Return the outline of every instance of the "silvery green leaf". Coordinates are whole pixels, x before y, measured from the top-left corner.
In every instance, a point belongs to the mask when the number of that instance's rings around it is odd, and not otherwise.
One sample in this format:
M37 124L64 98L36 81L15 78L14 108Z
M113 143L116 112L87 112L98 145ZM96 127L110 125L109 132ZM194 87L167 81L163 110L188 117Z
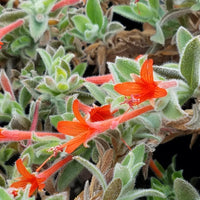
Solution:
M183 50L185 47L187 43L190 39L192 39L193 36L192 35L187 29L181 26L181 28L180 26L176 34L176 43L178 48L179 54L182 54Z
M190 87L191 91L193 91L198 87L199 83L199 79L200 75L199 76L200 60L200 56L199 58L200 52L200 42L198 37L195 37L188 42L183 51L181 56L180 63L180 69L181 73L187 81L187 82Z
M175 195L177 200L200 200L200 197L196 189L188 182L180 178L176 178L178 179L175 179L174 184L174 189Z
M101 172L97 167L87 160L79 156L76 156L72 158L77 161L89 170L97 179L101 185L104 192L106 190L107 186L107 184L103 174Z

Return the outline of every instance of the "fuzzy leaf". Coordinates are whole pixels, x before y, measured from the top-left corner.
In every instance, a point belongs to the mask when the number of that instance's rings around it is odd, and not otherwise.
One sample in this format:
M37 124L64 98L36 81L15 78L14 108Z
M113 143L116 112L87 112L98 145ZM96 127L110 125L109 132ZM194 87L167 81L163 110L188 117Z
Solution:
M118 6L114 6L113 8L113 12L114 12L122 16L134 21L134 20L136 21L143 22L144 20L139 18L133 11L130 6L126 5L120 5Z
M67 196L67 192L64 192L59 194L53 195L50 197L46 198L46 200L66 200Z
M192 39L193 36L192 35L188 30L181 26L178 30L176 34L176 41L179 53L180 54L182 53L184 48L189 40Z
M160 6L160 4L159 0L149 0L148 2L151 7L152 8L156 10L158 10Z
M30 19L30 24L29 24L31 36L32 36L35 42L38 41L45 31L47 30L48 26L48 16L40 14L36 14L38 15L36 16L31 15L29 21ZM39 16L40 15L42 16Z
M20 37L19 37L11 43L11 49L13 52L17 51L26 47L29 47L31 45L31 41L32 41L30 37L26 36L22 36Z
M4 177L3 178L2 174L0 174L0 187L5 187L6 183L6 181Z
M168 93L169 96L165 98L169 98L170 100L163 110L162 111L162 112L166 118L171 120L175 120L179 119L184 116L185 113L181 108L178 102L176 94L175 95L173 91L170 91L170 93Z
M51 64L52 66L52 61L51 56L48 52L43 49L37 49L37 51L40 55L44 64L49 75L53 74L52 73Z
M80 163L75 161L76 160L72 160L71 162L67 164L67 165L62 172L58 177L57 184L57 188L59 192L65 190L69 184L73 181L74 178L78 176L78 175L81 171L83 168L83 167ZM91 149L87 149L85 150L84 148L85 151L82 156L83 156L87 159L89 159L91 154Z
M200 200L200 197L198 193L194 187L188 182L182 179L178 178L177 178L174 183L174 189L175 195L177 200Z
M21 10L17 9L19 10L14 10L3 12L0 16L0 25L2 26L6 26L14 22L18 19L20 19L26 16L28 14L25 11Z
M79 32L84 34L84 33L87 28L86 24L87 24L91 23L89 19L84 15L76 15L72 17L72 20L76 28Z
M119 179L114 179L108 186L104 194L103 199L104 200L116 200L118 197L121 191L122 185L121 180Z
M0 187L0 200L13 200L13 199L6 191L5 189L4 191L4 189Z
M101 88L94 84L93 83L85 82L84 85L89 91L93 97L103 105L104 103L105 105L105 101L106 95L102 90Z
M87 63L81 63L75 67L72 71L71 73L73 74L77 73L80 75L78 76L83 76L83 75L85 72L87 65Z
M32 97L32 96L29 92L25 87L23 87L20 92L19 97L19 102L24 109L29 103Z
M105 179L103 175L99 169L97 167L87 160L79 156L76 156L72 158L75 159L77 161L85 167L96 177L103 189L105 191L107 187L107 184Z
M165 195L161 192L157 191L159 190L149 189L141 189L139 190L134 190L134 192L130 192L130 194L124 195L122 195L124 196L117 199L120 200L134 200L140 198L140 197L151 196L163 198L165 198Z
M161 27L160 26L159 22L157 22L156 25L156 32L152 37L151 35L151 39L150 37L151 41L164 45L165 43L165 38Z
M127 166L124 166L118 163L115 165L114 172L114 179L115 179L119 178L121 181L123 186L124 186L128 183L131 178L131 174Z
M154 14L151 9L150 7L143 3L139 2L136 3L138 4L134 4L133 8L132 6L133 11L137 14L135 15L141 16L141 18L151 19L154 15Z
M65 54L65 50L63 46L60 46L57 50L53 56L53 60L54 60L59 57L62 58Z
M103 13L100 5L99 0L87 0L86 11L87 15L93 24L97 24L99 26L100 30L103 24Z
M108 67L114 79L114 81L115 83L126 82L126 78L123 76L122 75L118 70L116 67L116 65L114 63L108 62Z
M162 66L154 66L153 69L155 72L164 77L167 79L176 79L185 80L181 74L180 73L178 69L171 68L167 67L169 65L164 66L166 65Z
M183 51L180 62L180 70L182 74L187 81L187 82L190 87L191 91L193 91L198 87L199 81L199 76L200 60L200 56L199 58L200 52L200 43L199 38L195 37L195 38L189 41Z
M116 67L121 74L126 78L126 81L132 81L132 79L130 75L131 73L138 74L139 74L139 67L136 61L135 61L131 59L121 57L117 57L115 61Z

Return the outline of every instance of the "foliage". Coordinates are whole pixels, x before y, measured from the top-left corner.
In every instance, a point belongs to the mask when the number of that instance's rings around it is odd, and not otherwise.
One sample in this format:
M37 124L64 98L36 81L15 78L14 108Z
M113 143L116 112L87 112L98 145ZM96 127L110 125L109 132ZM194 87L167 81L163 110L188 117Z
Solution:
M144 198L151 200L170 199L168 200L200 199L198 192L183 176L181 171L175 171L175 158L166 170L157 162L152 166L153 160L149 157L161 143L182 135L194 133L191 142L191 146L199 130L200 66L200 46L198 21L200 5L200 0L181 1L133 0L123 5L119 2L112 1L89 0L85 1L57 0L29 0L25 1L10 1L5 5L0 7L0 63L1 67L0 82L0 199L33 200L39 197L51 200L70 198L66 188L72 187L76 192L80 188L73 188L78 176L82 173L86 173L84 167L92 174L92 178L86 176L88 180L84 180L84 190L77 193L77 199L130 200ZM127 31L121 22L114 20L113 14L118 14L130 20L139 22L144 25L144 31ZM137 188L137 177L142 173L152 179L150 188ZM184 106L190 99L195 99L192 111L185 110ZM151 177L147 174L147 167L160 174L157 178ZM142 48L143 55L138 55ZM98 72L106 71L99 76ZM174 55L179 58L173 60ZM162 56L168 58L162 60Z

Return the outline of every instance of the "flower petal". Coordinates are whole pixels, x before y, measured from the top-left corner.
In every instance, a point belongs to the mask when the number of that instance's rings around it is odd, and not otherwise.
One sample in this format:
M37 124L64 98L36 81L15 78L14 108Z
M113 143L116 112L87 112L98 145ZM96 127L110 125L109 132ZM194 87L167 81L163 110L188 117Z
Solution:
M68 135L72 136L76 136L83 133L84 132L88 132L90 129L89 125L86 124L86 125L79 122L65 121L59 121L57 126L57 130L62 133Z
M82 116L79 111L79 103L78 99L75 99L73 103L73 111L76 118L76 119L80 121L81 123L86 124L85 120Z
M148 59L147 61L146 59L142 66L140 74L142 79L146 82L148 83L152 83L154 82L153 77L153 61L152 59Z
M141 93L144 92L144 89L141 84L139 84L136 82L123 82L125 83L120 83L115 85L114 88L117 92L123 95L127 96L136 95Z
M102 121L108 119L113 118L113 114L117 111L111 113L110 111L111 107L110 105L105 105L101 107L95 107L91 109L90 114L90 120L91 122Z
M26 186L29 182L28 183L27 179L23 179L23 177L20 177L18 178L22 180L20 180L15 182L10 185L10 187L19 188L25 188Z
M167 91L165 89L158 87L156 87L154 93L154 98L156 98L163 97L167 95Z
M33 176L25 167L21 159L19 159L16 161L16 165L19 172L22 176L29 179L33 178L34 174Z
M61 145L64 149L66 146L65 152L67 152L69 154L73 152L75 150L86 141L87 134L82 134L80 135L79 135L75 137L66 143L62 145Z
M38 184L36 180L35 181L31 183L31 185L29 193L29 197L33 195L33 194L37 189L38 188Z

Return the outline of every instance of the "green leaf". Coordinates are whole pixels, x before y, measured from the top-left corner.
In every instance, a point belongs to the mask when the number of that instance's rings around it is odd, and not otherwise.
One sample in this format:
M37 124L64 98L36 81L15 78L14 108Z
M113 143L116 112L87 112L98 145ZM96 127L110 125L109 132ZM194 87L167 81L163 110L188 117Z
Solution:
M0 16L0 25L2 26L6 26L14 22L18 19L24 18L27 14L25 11L21 10L18 9L18 10L7 11L2 13Z
M78 76L83 76L83 75L85 72L87 65L87 63L81 63L75 67L72 71L71 73L73 74L77 73L80 75Z
M30 1L26 1L28 2L20 2L22 3L18 6L21 8L22 8L22 10L26 11L26 13L30 14L34 14L33 3Z
M151 196L163 198L166 198L164 194L161 192L157 190L151 189L138 189L140 190L135 190L132 192L128 192L131 194L123 195L124 196L117 199L119 200L133 200L137 199L141 197Z
M68 77L68 75L66 71L62 68L58 66L57 65L55 72L55 79L57 83L60 81L66 81Z
M56 60L56 58L59 58L57 57L62 58L65 54L65 50L63 46L59 46L59 47L55 53L53 57L53 60Z
M6 181L4 177L3 178L2 174L0 174L0 187L5 187L6 185Z
M37 49L37 51L40 55L44 64L49 75L53 74L52 73L52 67L51 69L52 61L51 56L48 52L43 49Z
M74 15L72 18L72 20L76 28L80 33L84 33L84 32L87 28L86 24L90 24L91 23L89 19L84 15L80 15L80 14L78 15Z
M126 5L120 5L118 6L114 6L113 8L113 12L114 12L133 21L136 21L143 22L144 20L140 18L135 14L130 6Z
M113 63L109 62L107 63L108 65L109 71L110 71L114 79L114 81L115 83L126 82L126 78L123 76L122 75L118 70L116 67L117 66Z
M107 184L103 174L101 172L97 167L87 160L79 156L76 156L72 158L75 159L77 161L89 170L97 179L102 187L103 191L105 191L107 187Z
M198 87L199 81L199 77L200 59L200 43L199 38L195 37L195 38L190 40L185 47L180 60L180 70L182 74L187 81L187 82L190 87L191 91L193 91Z
M137 62L132 59L120 57L117 57L115 61L116 67L121 74L126 78L126 81L132 81L132 79L130 75L131 73L138 74L139 74L139 67Z
M65 190L69 184L73 181L74 178L78 176L78 175L81 171L83 168L83 166L78 162L74 160L67 164L67 165L62 172L58 177L57 184L57 189L59 192ZM87 159L89 159L91 154L91 149L84 149L84 151L82 155L84 157Z
M56 91L49 88L45 83L42 83L38 85L36 89L37 90L41 92L41 93L45 93L50 94L55 96L59 94L59 91Z
M192 35L187 29L181 26L181 28L180 26L176 34L176 42L178 49L180 55L182 53L184 48L190 39L192 39L193 36Z
M63 117L59 115L52 115L54 116L50 116L50 123L56 128L57 128L57 124L59 121L63 121Z
M138 4L134 4L134 6L132 8L133 10L137 15L143 17L141 18L152 19L150 18L154 17L154 13L151 9L150 7L143 3L139 2L136 3Z
M161 118L159 113L146 113L148 114L141 115L136 118L135 121L137 121L143 125L145 127L152 133L158 133L160 131L161 125Z
M177 120L184 116L185 114L185 113L181 108L177 99L177 96L171 89L169 93L168 91L168 96L164 98L169 98L170 100L163 110L162 111L163 114L167 119L172 120Z
M100 30L103 24L103 13L100 5L99 0L88 0L86 6L86 13L89 18L93 24L97 24L99 27Z
M101 88L94 84L93 83L85 82L84 85L89 91L93 97L103 105L104 103L105 105L105 100L106 96L105 92L103 92Z
M67 192L64 192L59 194L53 195L49 196L51 197L46 198L46 200L66 200L67 194Z
M178 178L174 181L174 189L175 195L177 200L199 200L200 198L199 194L198 193L194 187L188 182L182 179Z
M200 9L200 2L195 4L190 8L195 11L199 11Z
M42 4L44 5L44 13L48 14L51 10L53 7L56 1L57 0L42 0Z
M95 24L94 25L92 24L86 24L87 28L88 29L84 32L84 36L85 40L91 43L95 42L95 40L96 40L98 36L99 26Z
M29 19L29 21L30 33L35 42L39 40L45 31L47 30L48 26L48 16L43 15L39 16L41 14L36 15L38 16L31 15Z
M140 163L141 161L142 163L144 159L145 147L144 143L142 143L138 145L132 150L132 154L133 153L135 157L134 161L134 165Z
M158 10L160 6L160 4L159 0L149 0L148 2L151 7L152 8L156 10Z
M58 90L58 91L63 92L67 91L68 89L69 91L69 85L65 82L60 82L56 85Z
M153 70L160 75L167 79L179 79L185 81L184 77L183 77L178 69L177 69L166 67L170 65L168 64L167 66L167 64L163 66L153 66Z
M124 186L129 182L131 178L131 174L128 167L126 166L120 165L122 164L117 163L115 166L114 171L114 179L120 178L121 181L123 186Z
M19 37L11 43L11 49L13 52L17 51L26 47L29 47L31 45L32 39L28 36L22 36L20 37Z
M19 98L19 102L24 109L29 103L32 97L32 96L26 88L27 87L23 87L20 91Z
M121 191L122 185L121 180L119 179L115 179L111 181L106 190L103 196L103 200L116 200L118 197Z
M156 32L152 37L151 35L150 40L156 43L158 43L164 45L165 43L165 38L161 27L160 26L159 22L157 22L156 25Z
M13 199L6 191L6 190L0 187L0 200L13 200Z

